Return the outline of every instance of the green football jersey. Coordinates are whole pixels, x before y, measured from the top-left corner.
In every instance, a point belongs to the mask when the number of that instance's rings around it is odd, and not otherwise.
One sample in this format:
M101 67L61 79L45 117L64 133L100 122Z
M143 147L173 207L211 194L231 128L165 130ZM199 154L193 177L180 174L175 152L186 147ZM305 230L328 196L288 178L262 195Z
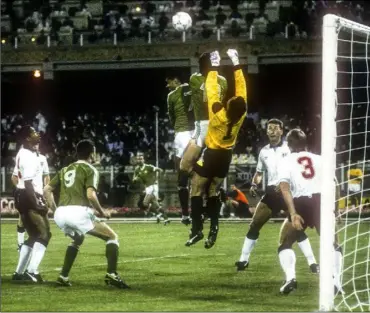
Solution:
M207 120L209 119L208 112L208 106L206 93L205 88L205 77L200 73L195 73L191 75L189 82L191 93L191 103L194 111L194 115L195 121ZM220 98L223 101L226 95L228 86L226 78L222 76L218 75L218 79Z
M134 180L142 182L145 186L146 187L150 186L156 183L157 177L156 171L156 167L152 165L148 164L145 164L141 166L139 165L135 167L133 179Z
M87 189L91 187L97 190L99 179L99 174L96 168L87 162L83 161L77 161L64 168L51 180L50 185L55 188L58 186L60 187L60 193L58 206L76 205L83 206L91 206L89 201L87 198Z
M190 106L191 102L191 97L190 88L188 84L182 84L168 94L167 100L168 112L170 121L176 133L185 131L189 131L194 129L194 114Z

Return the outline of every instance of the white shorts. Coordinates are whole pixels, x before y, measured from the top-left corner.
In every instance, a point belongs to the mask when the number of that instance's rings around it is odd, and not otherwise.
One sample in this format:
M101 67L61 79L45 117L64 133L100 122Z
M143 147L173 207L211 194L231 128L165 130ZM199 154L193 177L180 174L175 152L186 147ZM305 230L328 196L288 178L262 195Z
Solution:
M154 184L154 185L149 186L145 188L145 193L148 195L154 195L158 200L159 195L159 191L158 184Z
M180 132L176 133L175 137L174 144L175 149L176 157L181 158L182 158L184 151L192 137L192 132L190 131L182 131L184 132Z
M67 235L74 236L76 233L80 235L85 234L94 228L94 222L100 222L99 218L96 217L92 209L88 207L73 205L68 206L62 206L57 208L54 215L54 220L59 228Z
M361 191L361 184L348 184L348 191L352 193L357 193Z
M196 121L195 124L195 129L193 133L192 138L196 140L196 143L199 147L203 148L205 145L205 138L207 134L209 122L209 120L203 120L201 121Z

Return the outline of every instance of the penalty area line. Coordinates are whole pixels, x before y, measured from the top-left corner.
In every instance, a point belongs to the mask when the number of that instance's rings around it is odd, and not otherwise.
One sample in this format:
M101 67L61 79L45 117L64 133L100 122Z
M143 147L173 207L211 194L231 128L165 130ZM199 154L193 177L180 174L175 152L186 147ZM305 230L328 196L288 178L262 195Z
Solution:
M198 255L188 254L170 255L155 257L143 258L131 260L125 260L117 263L119 264L132 263L151 261L154 260L158 260L176 258L181 258L191 256L196 257L203 256L201 257L208 256L224 256L227 254L223 253L219 253L221 254L214 254ZM100 263L96 264L88 264L83 266L79 266L79 268L93 267L96 266L103 266L107 264L105 263ZM42 272L59 271L63 268L55 268L52 270L46 270Z

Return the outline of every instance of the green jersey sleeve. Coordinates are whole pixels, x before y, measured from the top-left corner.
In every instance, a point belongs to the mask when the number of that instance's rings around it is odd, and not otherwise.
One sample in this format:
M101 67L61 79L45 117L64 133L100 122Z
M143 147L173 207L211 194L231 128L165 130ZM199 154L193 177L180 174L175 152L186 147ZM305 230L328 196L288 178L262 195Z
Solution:
M93 189L97 190L99 181L99 174L97 170L92 166L90 166L87 170L86 177L86 181L85 183L86 189L90 187L95 188Z

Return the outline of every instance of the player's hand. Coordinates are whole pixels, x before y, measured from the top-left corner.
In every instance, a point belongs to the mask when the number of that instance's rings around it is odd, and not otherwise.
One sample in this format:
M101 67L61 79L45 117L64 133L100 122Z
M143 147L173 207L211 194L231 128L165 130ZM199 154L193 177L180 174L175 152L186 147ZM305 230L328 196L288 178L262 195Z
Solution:
M212 66L218 66L220 65L220 61L221 59L218 51L217 50L210 53L210 58Z
M291 216L292 224L295 229L298 230L303 230L303 226L304 222L303 218L298 214L296 213L292 215Z
M111 216L110 212L104 210L101 214L100 214L102 218L104 218L109 219Z
M250 192L252 196L252 197L256 197L257 195L257 185L253 184L252 185L250 189Z
M228 48L227 53L233 64L235 66L239 65L239 60L238 53L236 49L229 49Z

